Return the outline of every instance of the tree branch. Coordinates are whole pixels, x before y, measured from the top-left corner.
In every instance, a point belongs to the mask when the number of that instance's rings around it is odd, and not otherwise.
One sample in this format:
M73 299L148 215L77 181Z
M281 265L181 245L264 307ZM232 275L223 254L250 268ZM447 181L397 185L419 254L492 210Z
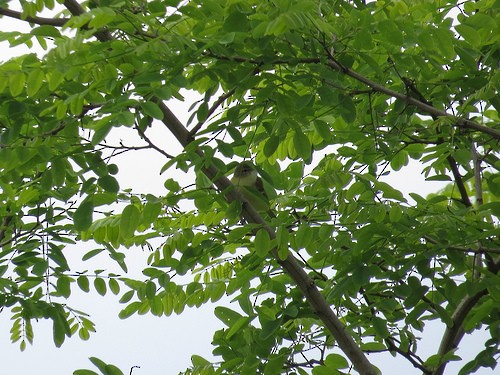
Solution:
M233 95L236 90L235 88L234 88L227 92L227 93L223 94L217 99L209 110L207 114L206 119L208 119L223 102L228 98ZM200 120L194 128L190 131L190 135L193 136L199 131L205 122L207 120Z
M272 249L272 254L276 260L302 291L306 299L327 328L332 334L341 349L351 361L358 372L364 375L378 375L379 371L370 363L349 332L332 310L316 286L314 282L302 268L296 258L289 252L285 260L280 259L276 249ZM271 239L276 238L276 233L264 220L253 207L233 186L227 177L221 174L215 166L211 166L201 169L226 196L229 201L239 200L243 203L243 216L246 221L259 224L268 232ZM164 116L162 121L183 147L188 146L193 139L192 135L171 111L163 101L156 97L151 99L157 104L162 111ZM64 4L72 14L77 15L84 13L83 8L74 0L65 0ZM94 34L100 41L108 41L113 39L112 35L106 31ZM200 157L204 156L202 151L198 149L197 153Z
M395 342L395 338L389 335L384 341L389 351L393 351L399 354L403 357L407 359L414 367L420 370L424 374L430 374L431 372L423 365L424 361L418 356L414 353L409 350L405 351L398 347ZM360 294L362 295L370 309L373 317L376 317L377 313L376 309L372 306L373 304L363 288L360 288ZM380 267L383 269L386 267ZM402 284L401 280L399 284Z
M468 314L481 298L488 293L486 288L471 296L467 296L461 300L451 318L452 322L451 326L447 326L440 345L438 352L439 355L443 356L451 350L456 348L466 332L463 329L463 323ZM448 362L445 362L435 371L433 375L442 375Z
M482 178L482 166L481 168L482 159L480 158L474 143L472 140L471 145L472 158L474 167L474 185L476 193L476 205L480 207L483 203L483 199Z
M431 116L452 118L455 122L453 126L462 128L475 130L489 135L496 139L500 139L500 130L482 125L468 119L460 118L438 109L431 105L423 102L406 94L401 93L390 89L367 78L353 70L343 66L334 59L330 58L326 60L326 65L333 69L353 78L358 81L370 87L374 92L378 92L401 100L408 104L415 106L423 112ZM306 64L320 64L325 62L320 58L303 58L291 61L284 59L276 59L270 62L271 65L284 64L295 64L299 63ZM259 65L264 63L258 60L239 56L229 57L216 55L208 51L205 55L219 59L224 60L249 63Z
M331 59L327 61L327 65L334 69L347 75L367 85L377 92L383 93L389 96L402 100L408 104L412 105L431 116L453 118L456 120L454 126L475 130L489 135L496 139L500 139L500 130L499 130L479 124L471 120L462 118L458 118L444 111L438 109L430 105L408 95L390 89L373 81L372 81L351 69L342 66L335 61Z
M157 151L163 155L167 158L170 159L174 158L174 156L169 154L162 149L157 146L147 137L145 133L139 126L135 126L135 128L141 137L148 143L150 149L151 148L152 148Z
M64 26L65 23L69 21L69 18L55 18L33 17L23 17L21 12L16 11L0 7L0 15L2 15L31 23L41 25L49 25L59 27Z
M461 197L461 201L465 206L469 207L473 206L470 200L466 189L459 171L458 166L454 158L450 155L448 155L447 160L450 166L450 168L454 177L455 182L458 189Z
M65 0L64 2L64 6L69 10L71 14L76 16L85 13L85 11L79 3L75 0ZM98 40L102 42L106 41L110 41L114 39L112 35L109 31L105 30L99 30L94 33L94 35ZM83 30L86 27L82 27Z

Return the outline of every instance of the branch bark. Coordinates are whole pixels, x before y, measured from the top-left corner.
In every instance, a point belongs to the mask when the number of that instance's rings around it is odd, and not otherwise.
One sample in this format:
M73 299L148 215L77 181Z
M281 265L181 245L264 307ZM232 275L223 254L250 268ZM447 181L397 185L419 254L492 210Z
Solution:
M459 303L452 316L452 325L447 327L441 341L438 354L443 356L450 351L457 348L465 333L463 328L463 324L467 316L472 309L480 300L484 296L488 294L488 290L486 288L474 294L465 296ZM479 206L483 203L482 190L481 167L481 162L473 141L472 144L472 157L474 164L474 179L476 194L476 205ZM474 261L473 279L479 279L481 275L480 270L482 266L482 253L476 253ZM444 362L432 375L442 375L448 362ZM495 264L487 269L494 274L498 273L498 265ZM479 241L478 248L483 247Z
M59 27L63 26L70 19L66 18L52 18L36 17L32 17L28 16L23 18L22 13L20 12L4 8L0 8L0 15L2 15L31 23L41 25L49 25Z
M447 155L447 160L450 166L450 168L454 177L455 183L459 191L461 197L461 201L465 206L469 207L473 206L470 200L464 183L461 175L460 174L458 165L455 160L451 155Z
M275 249L272 254L284 270L296 283L315 312L332 334L341 349L351 361L356 370L362 375L379 375L378 369L370 363L349 332L332 310L316 286L314 282L302 268L296 258L290 252L285 260L280 259ZM269 234L271 238L276 238L276 233L260 215L243 197L233 186L227 177L222 174L214 165L203 169L204 173L212 180L219 190L226 193L227 199L231 201L237 199L245 203L243 207L243 217L249 222L260 224ZM157 104L162 111L164 116L162 121L183 147L188 146L193 139L192 135L167 106L158 98L151 99ZM76 0L65 0L64 4L71 13L75 15L83 14L84 10ZM112 35L105 30L94 35L101 41L108 41L113 39ZM203 157L202 151L198 149L197 154Z
M458 347L458 345L465 333L463 327L463 323L468 314L483 296L487 294L487 290L485 289L471 296L467 296L460 302L452 316L452 325L446 328L445 332L441 341L438 353L439 355L443 356L450 351ZM444 362L432 375L442 375L448 362Z

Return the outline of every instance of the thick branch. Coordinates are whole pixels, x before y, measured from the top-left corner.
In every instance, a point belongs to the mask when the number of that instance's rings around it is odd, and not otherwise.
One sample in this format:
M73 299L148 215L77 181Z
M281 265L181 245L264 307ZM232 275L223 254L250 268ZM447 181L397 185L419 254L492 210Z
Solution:
M439 355L443 356L451 350L457 348L459 343L464 336L463 323L468 314L483 296L487 294L487 290L485 289L471 296L467 296L460 302L452 316L452 326L447 327L442 339L438 352ZM442 375L448 362L444 362L433 375Z
M332 310L316 286L314 282L302 268L297 260L289 253L285 260L280 259L275 249L273 255L277 261L292 278L301 290L311 306L333 336L341 349L349 358L358 372L365 375L374 375L379 374L378 370L371 364L345 327ZM267 230L271 238L276 238L276 233L263 219L258 212L254 209L232 185L228 178L221 174L217 168L213 165L202 170L222 192L227 192L226 197L231 201L237 199L245 203L243 207L243 217L249 222L260 224ZM194 139L186 128L159 98L151 99L158 104L164 115L162 121L184 148ZM83 14L83 8L74 0L65 0L64 4L72 14ZM95 36L100 40L109 40L113 37L108 31ZM197 154L203 157L202 151L198 149Z
M450 155L446 157L450 167L457 187L459 191L461 197L461 201L465 206L469 207L473 206L470 200L464 183L463 182L462 177L460 174L458 166L454 158Z
M65 0L64 2L64 6L69 10L71 14L76 16L85 13L85 11L81 6L76 0ZM109 31L105 30L99 30L94 33L94 36L99 40L103 42L113 40L113 36L112 35Z
M59 27L63 26L70 19L66 18L55 18L33 17L23 17L21 12L3 8L0 8L0 15L2 15L35 24L42 25L49 25Z

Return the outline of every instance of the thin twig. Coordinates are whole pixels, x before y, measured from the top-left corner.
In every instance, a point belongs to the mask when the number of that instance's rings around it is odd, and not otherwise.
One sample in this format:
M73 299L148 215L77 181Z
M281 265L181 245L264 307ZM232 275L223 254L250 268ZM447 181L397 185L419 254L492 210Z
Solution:
M217 99L208 111L207 115L205 119L199 121L195 127L190 131L190 135L193 136L198 132L206 121L215 111L226 99L233 95L236 90L234 87L233 89L222 95Z
M475 146L474 141L472 141L471 146L471 150L474 167L474 180L476 196L476 205L480 207L483 203L483 199L482 178L481 180L482 172L482 166L481 168L482 159L480 158Z
M140 127L136 125L135 128L141 137L148 143L149 147L154 149L166 157L170 159L174 158L174 156L169 154L157 146L147 137L145 133Z
M479 155L475 146L475 142L473 140L471 143L471 150L473 163L474 177L474 184L476 195L476 207L482 206L483 202L482 176L482 167L481 165L482 161ZM473 278L477 280L480 276L483 258L482 254L475 254L474 263ZM482 241L478 240L478 247L481 247L481 242Z

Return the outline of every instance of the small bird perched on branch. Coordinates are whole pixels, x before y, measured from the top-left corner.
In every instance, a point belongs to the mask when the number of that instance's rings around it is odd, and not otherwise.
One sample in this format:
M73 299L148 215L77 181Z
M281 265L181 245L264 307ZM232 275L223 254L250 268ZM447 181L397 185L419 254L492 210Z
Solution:
M270 205L268 196L264 188L263 182L259 175L255 166L251 161L244 161L237 165L236 167L231 181L237 188L247 201L260 213L267 213L274 218L275 216L270 209Z

